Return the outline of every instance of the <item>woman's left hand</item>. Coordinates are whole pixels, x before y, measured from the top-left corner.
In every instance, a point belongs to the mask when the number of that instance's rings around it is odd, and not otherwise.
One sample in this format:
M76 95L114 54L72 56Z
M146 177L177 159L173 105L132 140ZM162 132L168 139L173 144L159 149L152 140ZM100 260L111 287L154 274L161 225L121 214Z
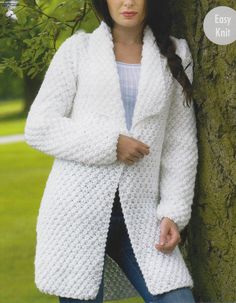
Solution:
M157 249L164 253L168 253L172 252L177 244L180 242L181 242L181 238L176 223L172 220L166 217L165 217L161 220L160 227L160 242L157 244L155 244L156 249Z

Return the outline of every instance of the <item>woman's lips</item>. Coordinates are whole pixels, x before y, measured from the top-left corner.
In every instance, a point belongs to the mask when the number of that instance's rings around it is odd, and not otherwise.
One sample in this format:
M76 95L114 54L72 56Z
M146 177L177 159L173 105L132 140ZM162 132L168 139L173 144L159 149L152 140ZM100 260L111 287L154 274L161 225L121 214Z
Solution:
M125 17L132 17L136 15L138 13L120 13Z

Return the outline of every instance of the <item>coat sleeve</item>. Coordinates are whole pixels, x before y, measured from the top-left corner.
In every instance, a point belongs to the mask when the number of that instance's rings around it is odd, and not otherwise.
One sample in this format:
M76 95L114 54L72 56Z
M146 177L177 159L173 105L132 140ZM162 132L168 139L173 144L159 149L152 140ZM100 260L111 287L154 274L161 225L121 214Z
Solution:
M80 162L87 165L107 165L117 161L117 154L116 152L119 134L119 130L115 124L110 120L100 118L96 116L89 115L82 118L77 122L68 116L72 108L76 90L79 85L77 78L78 60L78 45L80 42L76 36L82 33L77 33L63 42L53 57L37 95L30 108L26 121L24 132L25 141L33 148L60 159Z
M160 167L160 181L159 186L160 202L157 206L157 216L160 220L164 217L168 217L176 223L179 230L180 231L187 225L191 217L192 205L194 194L195 181L197 170L198 155L196 119L192 100L190 107L183 107L183 98L182 87L178 84L177 94L171 102L163 145ZM182 50L180 50L181 54L182 62L184 68L190 63L186 70L186 74L192 84L193 78L193 61L186 39L180 39Z

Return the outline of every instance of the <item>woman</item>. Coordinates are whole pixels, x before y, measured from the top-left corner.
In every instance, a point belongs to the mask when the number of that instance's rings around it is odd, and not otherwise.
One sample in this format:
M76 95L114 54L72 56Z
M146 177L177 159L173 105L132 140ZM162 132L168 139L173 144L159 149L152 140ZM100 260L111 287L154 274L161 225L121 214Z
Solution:
M103 21L92 33L78 32L64 42L54 56L37 96L30 109L25 126L25 139L29 145L55 158L42 198L37 224L37 240L35 262L35 284L42 292L58 296L61 303L68 302L100 302L107 300L141 297L147 302L195 302L191 291L193 280L178 247L180 232L190 220L198 158L196 125L193 102L184 105L184 101L191 102L192 60L187 41L170 36L170 19L167 1L147 0L97 0L92 3ZM135 11L135 15L126 17L125 12Z

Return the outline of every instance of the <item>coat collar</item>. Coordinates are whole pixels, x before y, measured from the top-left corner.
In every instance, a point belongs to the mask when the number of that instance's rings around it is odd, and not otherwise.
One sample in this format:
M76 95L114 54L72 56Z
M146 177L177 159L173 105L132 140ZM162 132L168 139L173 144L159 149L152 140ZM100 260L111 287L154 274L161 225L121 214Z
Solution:
M113 37L110 27L103 21L101 21L100 25L91 33L88 50L90 67L94 72L96 76L96 84L95 88L100 89L97 93L103 95L106 101L105 106L101 107L102 114L111 117L111 116L120 123L121 127L127 132L125 117L125 111L123 105L120 86L119 77L114 50ZM142 51L141 58L140 76L137 97L133 115L131 132L136 127L139 122L151 116L158 114L165 103L167 97L165 77L166 60L160 53L155 41L155 37L150 27L147 24L144 30Z

